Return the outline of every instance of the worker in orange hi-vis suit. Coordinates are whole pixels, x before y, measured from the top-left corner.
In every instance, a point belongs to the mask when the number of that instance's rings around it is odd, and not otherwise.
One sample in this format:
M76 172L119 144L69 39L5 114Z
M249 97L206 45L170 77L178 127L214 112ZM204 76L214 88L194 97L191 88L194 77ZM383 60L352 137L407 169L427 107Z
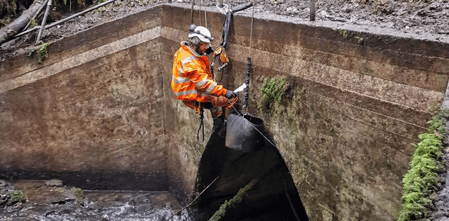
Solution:
M192 24L189 29L188 41L181 42L181 46L174 55L174 61L173 65L171 86L176 98L180 100L187 106L196 110L199 114L203 109L210 109L214 119L223 115L220 106L229 109L234 105L238 98L234 91L225 89L223 86L218 84L213 80L208 59L206 55L212 51L210 44L213 39L208 29L201 26L196 26Z

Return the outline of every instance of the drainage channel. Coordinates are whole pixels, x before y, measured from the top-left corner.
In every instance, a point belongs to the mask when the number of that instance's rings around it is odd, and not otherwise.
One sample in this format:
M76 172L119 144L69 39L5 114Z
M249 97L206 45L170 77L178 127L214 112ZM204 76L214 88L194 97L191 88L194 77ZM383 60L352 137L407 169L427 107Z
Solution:
M0 181L0 220L9 221L31 220L46 221L74 220L97 221L160 221L164 220L181 221L188 221L192 220L185 209L174 216L174 212L182 209L181 205L177 202L172 194L166 191L116 191L94 190L82 190L77 188L62 186L58 180L47 181L39 180L20 180L12 182ZM24 197L23 202L14 202L19 197Z

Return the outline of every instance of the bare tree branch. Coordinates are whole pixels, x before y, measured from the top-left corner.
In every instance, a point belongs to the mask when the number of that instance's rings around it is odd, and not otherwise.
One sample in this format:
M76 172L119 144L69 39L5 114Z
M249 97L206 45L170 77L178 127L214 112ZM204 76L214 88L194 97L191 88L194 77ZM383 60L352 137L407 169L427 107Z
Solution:
M25 11L23 12L21 16L8 25L0 29L0 45L7 41L8 41L13 38L14 34L15 35L25 27L32 17L38 11L42 4L44 4L45 0L35 0L31 6Z

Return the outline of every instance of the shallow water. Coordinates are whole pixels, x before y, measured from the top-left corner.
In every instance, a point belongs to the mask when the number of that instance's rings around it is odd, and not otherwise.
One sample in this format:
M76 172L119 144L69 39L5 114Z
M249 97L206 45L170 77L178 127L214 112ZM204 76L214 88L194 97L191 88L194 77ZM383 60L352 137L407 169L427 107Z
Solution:
M87 221L166 221L190 221L189 215L185 209L181 211L181 206L169 192L161 191L154 192L122 191L89 191L85 190L83 194L83 202L75 199L49 200L53 202L45 202L41 199L41 203L35 202L29 202L0 207L0 220L11 221L27 220L50 221L76 221L80 220ZM180 211L177 215L173 215L174 211Z

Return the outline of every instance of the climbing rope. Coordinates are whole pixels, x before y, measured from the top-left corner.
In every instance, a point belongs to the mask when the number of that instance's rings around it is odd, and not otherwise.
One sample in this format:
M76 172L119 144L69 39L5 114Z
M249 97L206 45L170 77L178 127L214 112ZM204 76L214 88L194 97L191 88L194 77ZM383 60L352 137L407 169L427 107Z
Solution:
M252 37L254 18L255 4L255 0L253 0L252 6L253 6L251 21L250 34L250 42L248 54L247 59L247 68L246 79L245 84L246 84L244 100L244 104L242 108L242 112L244 113L248 113L249 92L250 77L251 65L251 55L252 41Z
M205 22L205 26L207 29L207 14L206 5L204 9Z
M250 32L250 36L248 56L248 66L252 65L251 64L251 58L252 40L253 25L254 21L255 5L255 0L253 0L253 7L251 19ZM259 130L252 124L251 125L252 127L273 146L276 147L278 147L269 139ZM233 105L232 107L235 111L240 117L244 117ZM249 85L247 84L246 91L246 95L244 96L248 96ZM244 109L247 108L247 101L245 105L244 103ZM247 79L247 83L249 83L248 80L250 79ZM249 73L247 73L247 75L248 77ZM245 99L246 101L246 98Z
M202 26L201 11L201 4L202 0L199 0L199 18L200 26Z
M252 56L251 55L252 44L252 40L253 24L254 19L255 5L255 0L253 0L253 7L251 20L250 35L250 44L249 48L248 57Z
M194 0L192 0L191 11L191 20L190 24L193 24L194 10L193 12L194 8Z

